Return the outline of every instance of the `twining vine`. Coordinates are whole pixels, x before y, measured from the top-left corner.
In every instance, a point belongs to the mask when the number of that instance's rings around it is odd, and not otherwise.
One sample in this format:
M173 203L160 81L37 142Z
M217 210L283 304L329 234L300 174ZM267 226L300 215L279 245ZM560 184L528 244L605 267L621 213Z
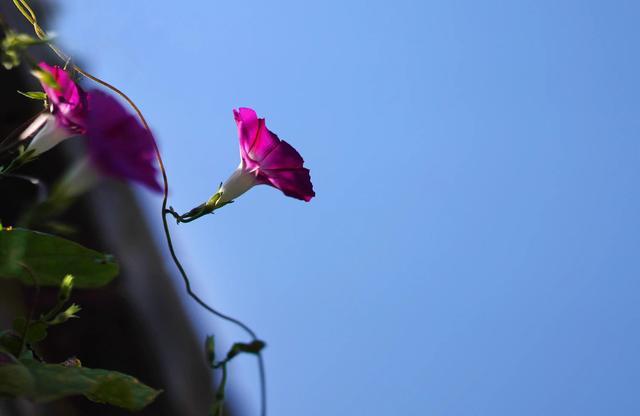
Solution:
M227 376L227 363L240 352L257 355L260 384L260 415L265 416L267 412L266 378L264 360L262 353L265 344L248 325L237 319L218 311L203 300L192 290L190 279L176 253L172 240L168 218L175 219L177 223L187 223L209 214L233 201L253 186L265 184L280 190L286 195L301 200L308 201L315 196L309 174L309 170L303 167L304 160L294 148L267 129L264 119L259 119L253 109L243 108L234 111L234 117L237 124L240 143L241 162L239 167L210 199L182 215L168 206L169 180L159 147L141 110L123 91L77 66L72 59L53 43L44 29L39 25L37 16L27 0L12 0L14 5L32 27L37 39L22 35L7 36L3 42L7 68L19 63L20 54L25 55L31 66L35 67L35 61L27 52L28 47L37 44L46 44L64 64L64 68L52 67L42 63L33 72L42 83L45 93L34 92L22 93L30 98L43 99L55 110L56 105L75 105L83 111L86 105L120 111L117 104L98 92L94 92L88 104L82 100L81 90L65 75L65 71L71 70L109 89L126 101L136 114L150 140L162 179L162 195L161 214L165 238L171 257L183 280L187 294L199 305L213 315L239 327L251 337L250 343L235 343L225 358L218 362L214 356L214 337L208 337L205 344L208 360L212 369L222 371L222 376L211 411L213 415L221 415ZM19 139L32 139L31 144L25 148L20 146L20 155L7 166L0 167L0 176L16 175L12 172L61 141L60 132L51 126L53 117L42 111L22 134ZM56 119L58 126L61 122L68 132L91 135L91 130L74 124L78 122L71 113L67 119ZM18 357L22 357L24 343L37 342L38 338L28 338L28 332L31 327L31 314L22 328ZM19 230L9 233L0 226L0 253L4 242L9 245ZM81 391L80 393L93 400L118 404L116 398L94 397L96 393ZM60 284L61 293L66 293L65 303L71 290L73 278L65 278ZM63 322L74 316L79 307L68 309L58 321ZM44 236L27 234L26 238L34 241L34 245L44 244ZM55 311L45 315L51 319L42 321L47 325L53 324L52 315L60 314L61 305ZM108 282L115 273L113 269L108 273L96 270L105 277L100 284ZM24 264L20 264L32 280L37 273ZM0 23L6 34L13 33L1 15ZM145 399L156 396L145 390L138 393ZM10 268L9 273L25 280L25 276ZM66 94L65 87L74 96L70 99L55 94ZM146 403L142 400L138 403L126 403L132 408ZM10 361L15 359L7 348L6 353ZM0 365L3 357L2 345L0 341ZM36 372L29 365L35 365L26 361L25 367ZM130 179L142 182L139 175ZM153 184L154 179L148 179L146 185ZM127 177L130 173L119 176Z

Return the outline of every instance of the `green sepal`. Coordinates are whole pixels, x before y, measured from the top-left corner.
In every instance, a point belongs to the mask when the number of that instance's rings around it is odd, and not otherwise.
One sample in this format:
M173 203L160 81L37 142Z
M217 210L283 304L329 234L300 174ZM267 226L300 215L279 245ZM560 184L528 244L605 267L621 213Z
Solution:
M48 86L56 90L60 90L60 86L55 79L51 73L47 71L39 69L34 69L30 72L43 83Z
M71 304L65 311L61 312L54 317L51 321L47 322L49 326L50 325L57 325L65 322L73 318L78 318L77 314L81 309L80 305L75 304Z

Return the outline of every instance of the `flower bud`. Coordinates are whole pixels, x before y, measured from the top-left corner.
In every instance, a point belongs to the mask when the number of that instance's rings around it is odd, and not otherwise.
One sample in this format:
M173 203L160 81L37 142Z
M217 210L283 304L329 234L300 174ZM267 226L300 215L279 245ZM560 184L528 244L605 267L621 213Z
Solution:
M63 279L61 283L58 295L58 300L61 302L65 302L69 299L70 295L73 285L74 277L68 273Z

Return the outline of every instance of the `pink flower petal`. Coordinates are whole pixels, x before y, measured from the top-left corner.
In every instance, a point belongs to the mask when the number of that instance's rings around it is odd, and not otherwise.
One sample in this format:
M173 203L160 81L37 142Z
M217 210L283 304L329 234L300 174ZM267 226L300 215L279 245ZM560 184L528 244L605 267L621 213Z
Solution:
M311 182L309 170L305 168L301 168L297 169L269 170L263 170L270 185L282 191L285 195L308 202L315 196L315 193Z
M237 123L242 157L251 165L251 161L260 163L279 142L278 137L267 129L265 123L264 119L258 119L255 111L248 108L241 108L238 110L234 110L234 117Z
M295 169L303 167L304 160L294 148L285 141L280 141L276 147L264 158L260 164L260 170L273 169Z
M101 91L96 90L89 93L90 110L87 125L88 147L88 153L95 167L103 174L114 177L138 182L159 193L162 189L157 180L157 174L154 143L153 135L142 126L138 119L131 114L113 97Z
M296 150L286 142L279 139L277 135L270 131L266 126L264 119L259 119L255 111L249 108L242 108L234 111L234 117L237 122L242 162L241 169L254 175L256 182L269 185L281 190L285 195L307 201L315 196L308 169L303 167L304 160Z
M60 88L54 88L43 82L40 82L52 105L52 112L56 117L58 124L62 127L67 129L70 133L83 134L85 129L85 125L87 102L87 94L76 84L68 73L60 67L49 65L42 61L39 66L42 70L50 73Z
M302 200L308 201L315 196L309 170L303 167L304 161L298 152L288 143L279 139L276 135L267 128L264 119L259 119L255 111L249 108L241 108L233 112L237 124L240 146L241 164L221 188L223 192L219 202L227 202L238 197L255 185L266 184L281 190L285 195Z

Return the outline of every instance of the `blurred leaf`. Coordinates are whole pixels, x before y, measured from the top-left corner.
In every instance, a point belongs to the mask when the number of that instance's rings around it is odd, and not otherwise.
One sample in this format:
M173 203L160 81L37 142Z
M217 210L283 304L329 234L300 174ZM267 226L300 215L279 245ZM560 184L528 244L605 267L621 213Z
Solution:
M31 322L25 334L25 328L27 321L25 317L19 317L13 320L13 330L22 337L24 333L26 342L30 344L34 344L39 342L45 339L47 335L47 330L48 324L44 322Z
M9 364L5 365L0 365L0 396L11 396L13 397L22 395L23 392L30 391L34 388L34 380L27 368L20 364Z
M48 43L51 39L39 39L27 34L10 31L6 35L2 43L3 47L8 48L25 48L29 46L44 44Z
M28 98L36 100L45 100L48 98L47 97L46 93L37 91L29 92L23 92L18 90L17 92L22 95Z
M43 322L35 322L30 325L27 330L26 337L26 342L30 344L35 344L45 339L47 335L47 324Z
M17 333L21 333L24 332L24 328L26 324L27 320L25 317L19 316L21 317L16 317L13 322L12 325L13 330L17 332Z
M14 331L10 330L0 331L0 347L15 356L19 354L22 344L20 336Z
M66 274L74 274L74 286L80 288L94 288L103 286L110 282L118 273L118 266L110 255L106 255L84 247L74 242L55 236L23 229L5 229L0 232L0 278L16 278L27 284L34 284L34 277L39 285L50 286L59 286Z
M16 361L15 357L5 349L2 347L0 347L0 366L10 364L14 364Z
M12 50L6 50L2 52L1 61L2 64L5 69L9 70L20 65L20 56L16 51Z
M12 364L0 366L0 395L7 395L15 397L24 397L39 402L46 402L69 396L82 395L95 402L109 404L133 411L140 410L152 402L161 392L143 384L133 377L118 372L57 364L46 364L31 360L21 360L20 364Z
M30 46L44 44L50 41L50 39L38 39L26 34L18 33L12 31L8 31L5 36L0 45L1 47L1 59L3 66L7 69L11 69L19 65L21 61L21 53Z

